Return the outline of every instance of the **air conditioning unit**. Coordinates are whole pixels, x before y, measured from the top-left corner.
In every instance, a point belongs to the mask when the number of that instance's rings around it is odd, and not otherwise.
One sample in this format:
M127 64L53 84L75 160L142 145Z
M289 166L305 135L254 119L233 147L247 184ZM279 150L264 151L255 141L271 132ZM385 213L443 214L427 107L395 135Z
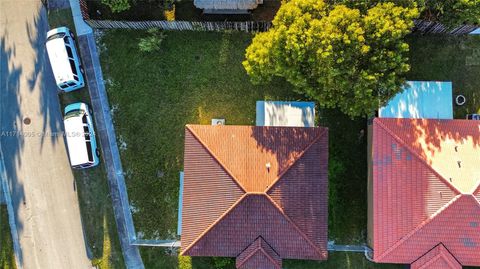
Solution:
M212 119L211 121L211 125L225 125L225 119Z

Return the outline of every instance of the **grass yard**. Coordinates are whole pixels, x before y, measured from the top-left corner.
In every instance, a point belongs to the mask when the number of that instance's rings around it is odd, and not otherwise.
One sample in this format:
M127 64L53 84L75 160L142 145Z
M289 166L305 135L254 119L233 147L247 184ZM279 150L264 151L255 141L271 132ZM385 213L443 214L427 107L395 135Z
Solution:
M8 214L7 209L5 205L1 205L0 208L0 268L5 269L16 269L15 254L14 256L13 244L11 236L10 228L8 220Z
M243 59L243 51L250 41L250 35L227 33L168 32L160 51L155 53L141 53L138 49L138 38L144 36L144 32L134 31L111 31L102 38L108 50L102 54L103 69L107 82L107 87L114 117L115 125L127 182L128 189L137 230L145 234L145 238L174 238L176 233L179 179L179 174L183 166L184 125L188 123L209 124L212 118L225 118L228 124L253 125L255 120L255 101L262 99L295 99L299 97L292 94L289 85L280 81L263 86L253 86L249 81L239 62Z
M221 117L226 118L228 124L254 124L255 100L301 100L302 96L295 94L290 85L280 80L261 86L251 85L240 62L244 59L244 50L251 40L251 35L238 33L168 32L159 52L143 53L138 50L138 39L147 35L142 31L108 31L102 39L105 49L102 54L102 62L122 157L136 228L145 238L172 239L176 237L178 197L178 174L183 168L183 145L184 125L188 123L210 124L210 118ZM322 109L317 119L320 125L330 127L329 204L329 238L339 244L365 243L367 210L366 201L367 166L366 161L366 119L360 118L352 120L335 110ZM467 98L467 105L455 109L455 116L462 118L467 113L478 112L480 107L479 100L480 81L475 78L480 72L479 38L469 37L417 36L409 36L412 69L407 78L413 80L452 80L455 93L463 93ZM155 248L142 248L141 253L147 268L232 268L233 260L203 258L178 258L176 252ZM328 262L285 261L285 268L404 268L400 265L374 265L366 261L361 254L332 253Z
M106 49L102 52L102 64L115 122L117 137L120 147L136 229L147 238L176 238L179 174L183 167L184 126L188 123L210 124L211 118L219 117L226 118L227 124L238 124L255 125L255 100L302 100L302 96L294 93L290 85L280 79L259 87L251 84L241 64L244 57L244 50L251 40L251 35L238 33L168 32L159 52L142 54L138 49L138 39L145 36L145 32L137 31L116 30L107 32L101 40ZM330 156L330 199L329 238L339 243L361 243L365 241L366 232L366 120L361 118L352 120L335 110L322 110L317 120L330 130ZM157 248L142 248L141 253L147 268L232 268L234 260L183 257L179 260L175 252ZM323 263L295 261L285 262L292 268L368 268L362 255L350 254L332 254L333 259ZM371 268L399 268L379 265Z
M78 192L83 226L84 226L89 253L92 260L92 264L100 269L120 268L125 268L119 240L118 237L112 203L104 165L101 161L99 166L85 170L74 170L74 175ZM51 28L62 26L67 26L73 31L75 29L70 9L49 11L49 23ZM90 99L87 86L80 90L59 94L59 99L62 110L68 104L76 102L81 102L90 103ZM98 137L96 142L99 144Z
M480 81L479 77L480 71L480 36L470 36L454 37L442 35L430 36L413 35L408 38L411 48L410 57L412 69L407 79L414 80L431 80L452 81L453 85L454 97L458 94L462 94L466 97L467 101L465 105L461 107L454 105L454 114L455 118L465 118L465 114L470 113L480 113Z

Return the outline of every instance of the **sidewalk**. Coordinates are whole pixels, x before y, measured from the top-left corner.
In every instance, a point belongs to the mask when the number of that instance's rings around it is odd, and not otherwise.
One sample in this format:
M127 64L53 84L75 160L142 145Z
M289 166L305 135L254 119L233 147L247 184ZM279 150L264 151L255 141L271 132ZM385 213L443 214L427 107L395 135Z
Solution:
M77 38L80 49L80 53L84 64L85 73L91 99L91 105L96 123L97 128L96 132L100 140L102 151L103 159L105 163L117 228L126 267L130 269L143 269L144 267L139 251L138 246L132 245L132 241L136 239L132 216L130 210L124 176L118 149L115 132L110 112L110 108L107 94L105 88L101 67L92 30L82 19L78 0L70 0L72 11L77 32Z

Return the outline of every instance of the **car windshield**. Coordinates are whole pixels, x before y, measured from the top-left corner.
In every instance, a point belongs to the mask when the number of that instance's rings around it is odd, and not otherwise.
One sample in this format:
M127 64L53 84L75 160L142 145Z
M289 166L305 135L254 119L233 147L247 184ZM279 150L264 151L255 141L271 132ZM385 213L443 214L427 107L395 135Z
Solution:
M65 119L71 118L73 117L82 116L84 114L83 111L82 111L78 109L74 110L73 110L69 112L65 115Z
M52 36L48 37L47 41L48 41L59 38L62 38L66 35L63 33L58 33L54 34Z

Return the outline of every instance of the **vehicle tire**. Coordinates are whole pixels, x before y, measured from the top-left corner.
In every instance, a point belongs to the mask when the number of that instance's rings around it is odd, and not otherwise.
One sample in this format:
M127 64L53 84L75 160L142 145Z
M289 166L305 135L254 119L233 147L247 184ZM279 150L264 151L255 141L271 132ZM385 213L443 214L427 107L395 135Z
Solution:
M97 147L96 152L97 157L100 157L100 151Z

